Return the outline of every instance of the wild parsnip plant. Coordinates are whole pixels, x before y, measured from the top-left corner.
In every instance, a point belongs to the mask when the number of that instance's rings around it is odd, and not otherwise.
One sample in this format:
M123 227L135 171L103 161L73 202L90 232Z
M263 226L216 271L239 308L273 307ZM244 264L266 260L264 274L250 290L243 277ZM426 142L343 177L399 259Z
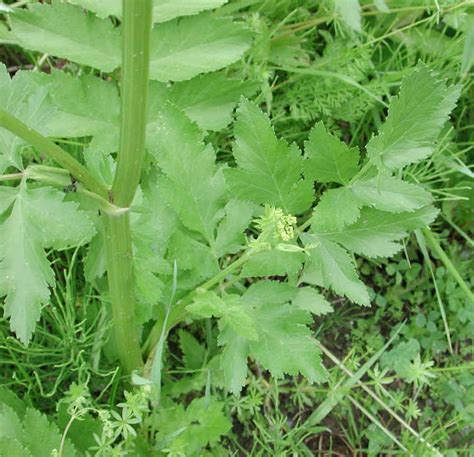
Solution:
M424 250L424 238L449 269L449 260L428 228L440 214L431 191L406 171L430 159L438 146L462 89L420 62L404 76L397 94L388 100L388 115L362 149L342 141L313 113L304 118L313 124L302 147L278 137L262 104L248 99L259 90L262 80L239 79L239 72L219 71L239 61L259 38L257 25L229 17L237 3L220 0L179 1L161 0L75 0L29 3L26 8L10 8L7 14L8 29L0 30L2 41L65 63L45 74L36 67L10 76L5 65L0 67L0 296L4 297L4 313L15 336L27 346L56 285L50 254L72 248L84 253L84 278L95 291L111 326L107 344L97 350L119 364L136 393L127 393L120 412L94 408L86 393L70 401L71 421L62 434L51 424L51 455L127 455L148 449L171 455L197 455L230 431L231 425L223 412L223 404L211 394L211 386L238 396L249 383L249 363L269 372L274 379L302 375L310 385L332 382L321 356L328 353L325 341L316 340L311 325L334 310L331 293L363 307L370 307L374 294L358 273L359 257L378 262L403 251L405 240L415 233ZM185 405L173 403L169 390L186 391L181 385L162 385L167 340L178 325L180 345L192 369L205 375L206 395ZM36 421L38 435L48 426L46 419L33 410L4 405L0 417L17 425L8 432L0 431L17 455L41 455L20 436L18 431ZM67 436L72 423L90 422L96 445L77 450ZM209 341L216 337L216 350L211 357L182 325L202 321ZM227 129L231 152L224 160L212 142L212 133ZM333 12L355 33L361 32L360 14L349 16L338 1ZM328 399L310 418L316 426L337 403ZM412 429L408 428L426 451L439 452ZM457 281L471 300L470 289L458 273ZM367 365L347 386L352 387L371 366ZM345 93L337 109L351 109ZM380 89L371 100L376 104L385 93ZM443 314L448 342L451 331Z

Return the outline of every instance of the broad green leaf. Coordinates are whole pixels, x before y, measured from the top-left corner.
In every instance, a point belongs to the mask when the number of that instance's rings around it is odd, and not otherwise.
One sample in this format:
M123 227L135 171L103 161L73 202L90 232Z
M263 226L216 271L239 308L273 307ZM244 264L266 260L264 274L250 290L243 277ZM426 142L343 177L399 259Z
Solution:
M312 319L308 313L285 304L267 304L254 309L253 317L257 325L258 341L250 343L250 356L258 361L264 368L269 370L274 377L280 378L285 374L296 375L300 373L306 377L312 382L321 382L325 380L325 372L321 362L320 352L307 325L311 323Z
M0 63L0 105L3 109L16 117L32 128L37 128L41 133L45 133L44 128L44 122L51 118L53 110L48 100L48 88L40 85L30 77L31 72L18 72L14 78L10 79L9 75L4 65ZM5 129L0 127L0 173L10 166L20 169L23 168L20 153L20 148L26 144L16 136Z
M7 438L17 439L21 439L23 431L21 421L14 409L9 406L5 404L0 404L0 442Z
M327 314L334 311L332 305L319 293L313 288L309 287L303 287L298 289L298 291L295 297L292 302L292 304L302 310L307 311L319 316Z
M0 440L0 455L8 456L13 457L34 457L20 442L19 440L7 437Z
M0 104L2 108L45 136L66 138L97 135L101 137L107 135L118 136L119 112L119 99L115 85L90 75L75 77L59 71L54 71L50 74L27 71L18 71L11 80L5 67L0 64ZM8 166L13 166L21 169L20 149L25 145L22 140L5 130L0 128L0 172Z
M462 62L461 73L463 76L467 74L474 62L474 14L469 14L466 21L466 28L467 28L462 57Z
M195 337L189 332L180 328L179 333L179 342L180 348L183 354L183 358L186 369L193 369L197 370L203 367L206 355L206 351L203 345L199 343Z
M59 449L61 443L62 435L55 424L49 421L47 417L34 409L28 407L23 422L23 429L28 432L23 434L22 443L26 446L33 456L47 456L52 455L53 451ZM64 454L72 457L76 456L76 452L73 446L67 438L64 447Z
M359 0L333 0L334 6L336 12L341 18L344 23L351 29L357 32L362 32L361 19L361 8Z
M164 258L172 234L176 231L178 224L176 215L166 204L160 190L160 181L150 179L144 188L140 201L136 198L132 208L131 222L132 226L132 240L133 244L137 295L139 302L154 304L161 298L163 286L161 275L171 275L171 266Z
M327 239L313 235L305 234L302 238L306 247L310 253L310 259L305 266L302 281L314 285L331 289L339 295L345 296L352 301L358 304L367 306L371 303L367 289L358 276L355 266L351 257L346 250L335 243Z
M183 404L165 403L156 414L154 418L154 425L158 431L156 435L157 450L166 449L168 453L190 455L200 455L203 448L210 444L215 443L232 428L228 418L223 414L223 404L216 401L212 398L205 397L193 400L185 411Z
M226 192L226 186L222 172L215 164L215 154L211 146L204 146L202 139L202 133L181 111L167 103L158 114L156 123L149 127L148 148L157 160L160 167L168 179L161 183L162 190L170 205L178 214L186 227L202 234L208 242L213 243L215 227L223 215L224 196Z
M327 239L341 244L347 249L352 252L370 257L390 257L399 251L403 246L398 242L406 237L412 230L424 227L432 223L438 214L438 210L431 206L427 206L415 211L396 214L392 213L384 212L375 209L367 208L361 211L361 216L355 224L346 227L339 231L318 231L318 235L323 236Z
M253 210L252 206L248 203L237 200L230 200L224 208L225 215L219 224L217 231L215 242L213 246L216 256L220 258L226 254L233 254L241 250L246 243L244 232L248 227L251 221Z
M226 18L215 18L208 14L201 15L170 21L156 26L152 32L150 52L150 78L165 82L170 80L177 81L187 80L202 73L218 70L238 60L249 47L251 40L251 35L244 27Z
M350 187L351 191L359 201L368 206L371 206L379 210L397 213L415 210L432 203L432 195L421 187L393 177L381 175L370 179L357 181Z
M310 315L306 312L289 305L276 302L270 302L271 297L263 304L253 305L243 295L242 300L246 303L245 307L254 320L258 336L258 341L251 341L238 335L234 330L229 327L222 328L219 338L219 345L224 347L221 357L221 366L227 386L232 393L237 394L245 382L247 372L246 361L249 356L256 360L275 377L281 377L285 374L296 375L300 373L305 376L312 382L322 382L325 378L325 371L320 360L320 353L307 325L312 322ZM272 286L267 282L266 289Z
M258 335L255 327L255 323L240 301L240 297L230 295L222 298L213 292L208 291L196 296L192 304L187 306L187 310L191 313L198 316L206 318L215 317L220 318L222 326L227 325L240 336L244 337L249 340L258 340Z
M460 92L460 86L448 86L425 66L420 63L414 72L403 80L399 94L391 103L387 119L379 130L379 134L367 144L368 157L380 170L401 168L411 163L415 163L429 156L434 148L434 143L454 106Z
M174 232L170 239L168 249L167 258L173 263L177 261L178 271L187 270L191 270L194 277L194 280L198 282L203 279L211 276L219 271L218 263L209 246L178 230Z
M311 220L313 229L317 231L322 230L339 230L346 226L355 222L360 217L360 209L363 205L362 201L356 197L349 187L342 187L341 188L328 190L324 193L315 209Z
M194 15L202 11L219 7L229 0L154 0L153 13L153 22L164 22L182 16ZM76 4L95 12L99 17L116 16L121 18L122 12L122 0L69 0L70 3Z
M305 177L322 183L331 182L336 182L342 184L348 184L349 180L358 172L359 152L357 148L349 148L346 144L327 132L322 122L319 122L311 131L308 141L305 142L305 151L308 157L304 165Z
M275 276L284 276L288 274L296 274L301 268L304 256L301 252L290 252L273 249L275 250L263 251L258 253L251 257L246 263L243 268L241 275L243 278L252 277Z
M0 405L4 405L8 406L13 409L14 412L21 418L23 417L26 411L26 406L21 399L10 390L5 387L0 387ZM0 430L4 430L1 428L0 426Z
M248 368L247 367L247 360L249 353L249 341L245 338L240 336L229 327L225 327L221 332L218 338L219 346L223 346L222 352L220 358L220 367L223 372L226 386L234 395L238 395L246 381Z
M154 22L163 22L182 16L187 16L196 14L202 11L216 8L221 6L229 0L154 0L153 17Z
M0 216L9 208L16 198L17 190L16 188L3 186L1 187L0 188Z
M114 16L121 17L122 13L122 0L68 0L69 3L82 6L82 7L94 12L98 16L101 18L106 18L109 16Z
M303 160L297 145L288 146L283 140L277 139L267 116L256 106L246 100L242 100L238 110L238 116L234 131L236 139L233 154L239 167L226 170L226 178L234 194L239 198L261 204L268 204L281 208L287 213L295 214L300 213L309 208L313 199L312 184L308 181L303 181L301 177L303 166Z
M0 455L4 456L19 457L49 457L55 449L58 450L61 443L62 436L57 427L54 423L49 421L47 417L36 410L28 407L22 417L18 416L14 410L5 404L0 404ZM76 451L74 447L68 439L66 438L63 449L65 454L72 457L76 456ZM9 454L5 453L6 449L14 454Z
M12 31L12 35L18 44L24 48L49 54L71 60L80 64L97 68L105 72L110 72L119 66L121 62L120 46L121 42L119 30L108 20L100 19L93 15L84 14L81 8L71 5L56 2L52 5L45 3L30 4L27 9L17 9L10 15Z
M183 110L189 118L195 122L204 130L209 130L218 131L227 126L232 120L232 111L242 96L250 97L257 90L257 84L249 81L245 82L239 80L227 78L223 73L211 73L210 74L198 76L188 81L183 81L175 83L171 88L166 91L166 97Z
M47 118L43 128L48 136L59 137L77 137L109 134L114 132L118 139L120 103L116 85L93 75L73 76L61 71L54 71L50 74L38 73L28 73L30 78L38 80L38 82L47 87L51 105L51 116Z
M45 253L44 248L61 249L87 242L94 235L94 228L86 213L79 211L75 202L63 203L63 194L50 188L28 189L23 182L17 189L17 194L10 213L0 227L0 296L6 296L4 311L5 317L10 318L10 326L24 344L27 344L33 332L36 322L40 316L41 306L49 300L49 286L54 285L54 277Z
M290 302L294 297L299 289L296 286L285 282L265 280L261 280L250 285L242 297L245 302L255 306L258 306L270 303L275 304L281 304Z

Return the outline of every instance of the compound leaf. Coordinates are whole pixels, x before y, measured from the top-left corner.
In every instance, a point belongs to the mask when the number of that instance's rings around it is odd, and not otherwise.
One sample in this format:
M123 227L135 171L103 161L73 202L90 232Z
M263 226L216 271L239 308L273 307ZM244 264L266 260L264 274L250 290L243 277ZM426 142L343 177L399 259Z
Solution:
M358 304L367 306L371 303L367 289L363 283L359 278L354 264L352 258L346 250L337 244L327 239L313 235L305 234L302 238L307 249L310 253L310 259L305 266L302 281L311 284L331 289L338 294L345 296L352 301Z
M398 169L411 163L415 163L429 156L434 148L434 142L455 105L460 92L460 86L448 86L423 64L419 64L414 72L403 80L399 94L391 103L387 119L379 130L379 134L367 144L367 150L370 161L380 169Z
M182 16L187 16L196 14L202 11L216 8L221 6L229 0L154 0L153 17L154 22L163 22Z
M191 17L187 17L157 25L152 32L150 50L150 78L165 82L170 80L177 81L187 80L199 74L218 70L238 60L250 46L251 34L242 26L226 18L215 18L207 14Z
M355 253L371 257L390 257L399 251L403 246L398 242L407 236L410 231L423 227L432 223L438 214L438 210L431 206L427 206L415 211L396 214L385 212L370 208L366 208L361 212L361 216L357 222L339 231L318 231L319 235L341 244L347 249Z
M335 182L342 184L348 184L349 180L358 172L359 152L357 148L349 148L346 144L327 132L322 121L315 125L310 134L308 141L305 142L305 148L308 158L305 162L305 177L322 183Z
M212 73L198 76L188 81L183 81L175 83L171 88L166 91L166 96L175 104L183 110L189 118L195 122L204 130L210 130L217 131L227 126L231 121L231 115L234 108L242 96L250 97L257 89L257 83L249 81L242 81L228 78L222 73Z
M339 230L346 226L355 222L360 217L360 209L363 205L362 201L356 197L349 187L339 187L341 188L327 190L322 196L318 204L315 209L311 220L312 226L315 230Z
M217 230L216 239L213 248L217 257L221 257L227 254L233 254L241 250L245 243L245 239L244 232L247 228L251 220L253 209L252 205L247 202L243 202L238 200L230 200L226 205L224 209L225 215L219 224Z
M263 251L255 254L248 260L244 266L241 274L243 278L250 277L277 276L283 276L297 273L300 269L303 263L304 255L300 252L291 252L274 249L275 250Z
M247 377L247 360L249 353L249 341L245 338L240 336L229 327L225 327L221 332L218 338L219 345L223 347L220 359L220 367L223 372L225 384L228 390L235 395L239 394L243 385L244 385Z
M276 377L281 377L285 374L296 375L300 373L306 377L312 382L321 382L325 380L325 373L321 361L319 350L311 335L311 330L306 326L313 321L308 313L285 304L269 304L254 308L253 315L257 325L258 341L249 343L250 347L250 355L272 373Z
M415 185L394 177L386 176L381 175L370 179L356 181L351 187L351 191L359 201L368 206L384 211L399 213L407 211L413 211L422 207L428 205L432 202L432 197L430 193L419 186Z
M234 194L239 198L261 204L268 204L281 208L287 213L298 214L309 208L313 199L312 184L308 181L302 180L303 160L299 150L296 145L289 146L283 141L277 139L267 116L256 106L244 99L239 105L237 121L234 130L236 139L233 154L239 167L226 170L226 178Z
M208 291L196 296L192 304L187 306L187 310L193 314L204 318L215 317L220 318L221 325L228 325L238 335L246 338L249 340L257 340L258 336L253 319L249 314L240 301L240 297L229 295L222 298L213 292Z
M51 188L28 189L24 181L17 189L17 193L11 211L0 227L0 296L6 296L4 311L5 317L10 318L10 326L24 344L28 343L40 314L41 306L49 300L49 286L54 285L54 276L44 251L45 248L61 249L87 242L95 232L93 225L86 213L78 210L76 203L63 202L63 194Z
M202 11L219 7L229 0L154 0L153 11L153 22L164 22L182 16L194 15ZM94 12L100 17L114 16L121 17L122 13L122 0L70 0L70 3L80 5Z
M291 303L300 309L307 311L319 316L327 314L333 311L332 305L319 293L313 288L309 287L303 287L298 289L298 291L295 297Z
M208 242L212 243L215 235L214 231L218 222L223 216L224 195L226 191L226 186L222 172L215 164L215 154L211 146L205 146L202 140L202 132L179 110L168 102L156 116L157 121L152 125L153 129L149 128L149 138L148 142L150 151L156 158L160 167L168 179L160 183L170 205L178 214L186 227L202 234Z
M106 72L112 71L120 65L121 61L120 47L121 43L119 30L108 20L101 19L93 15L84 14L81 8L71 5L55 2L54 4L40 3L29 5L28 9L17 9L10 16L11 20L12 34L16 42L24 48L49 54L71 60L80 64L90 66Z

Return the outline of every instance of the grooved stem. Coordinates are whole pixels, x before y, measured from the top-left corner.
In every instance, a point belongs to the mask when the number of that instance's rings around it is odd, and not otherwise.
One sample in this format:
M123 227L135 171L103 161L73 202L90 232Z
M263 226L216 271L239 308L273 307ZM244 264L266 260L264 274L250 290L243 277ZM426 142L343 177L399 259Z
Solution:
M117 167L110 198L114 204L124 208L130 207L139 183L145 155L144 145L147 115L147 103L149 56L149 46L152 18L152 0L123 0L123 43L122 48L123 54L121 92L121 121L120 140L117 161ZM132 244L132 237L129 212L118 215L104 214L105 228L108 278L112 312L114 340L121 364L128 374L143 367L138 330L135 320L135 285Z
M145 155L145 135L147 119L147 103L149 60L149 47L152 17L152 0L123 0L123 36L122 59L121 102L121 123L120 138L117 162L117 168L112 188L114 203L123 207L128 207L132 202L139 182Z

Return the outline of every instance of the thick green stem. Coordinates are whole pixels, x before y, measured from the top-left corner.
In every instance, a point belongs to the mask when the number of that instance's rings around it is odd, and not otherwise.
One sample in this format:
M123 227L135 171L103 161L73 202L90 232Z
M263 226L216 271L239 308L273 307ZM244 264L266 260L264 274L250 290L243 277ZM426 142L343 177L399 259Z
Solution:
M126 372L130 374L133 370L141 368L142 362L137 325L135 325L135 294L130 219L129 212L118 216L104 215L106 240L107 264L111 306L113 318L113 329L115 345L119 355L121 363Z
M132 202L140 180L145 154L144 146L147 115L147 101L149 58L149 46L152 18L152 0L123 0L123 52L121 98L121 123L120 140L117 161L117 168L112 188L111 199L115 205L128 209ZM135 323L135 284L133 262L132 241L129 212L119 215L104 214L105 226L108 278L112 311L114 339L121 363L127 373L143 368L138 329Z
M76 179L84 184L88 189L104 198L108 198L108 191L104 184L99 181L88 169L52 141L29 127L21 121L7 112L0 108L0 126L8 130L33 146L40 152L45 154L71 173Z
M147 120L147 103L149 60L149 47L152 17L152 0L123 0L123 57L121 91L121 124L120 139L116 173L112 189L115 204L122 206L128 206L132 203L140 178L145 155L145 135Z

